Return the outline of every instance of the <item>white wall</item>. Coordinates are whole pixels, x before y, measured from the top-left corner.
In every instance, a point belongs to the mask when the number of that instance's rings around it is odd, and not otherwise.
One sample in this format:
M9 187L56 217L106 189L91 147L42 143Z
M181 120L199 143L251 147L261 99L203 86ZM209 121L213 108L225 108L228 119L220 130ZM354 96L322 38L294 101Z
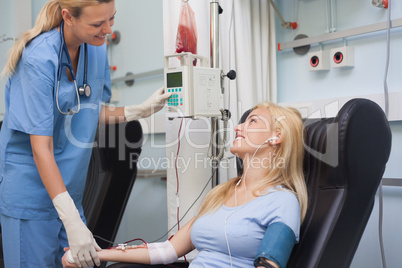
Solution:
M135 74L145 73L163 68L163 33L162 0L144 1L116 0L116 15L115 24L112 29L121 33L121 40L119 44L109 46L109 65L117 66L117 70L111 73L112 79L123 77L128 72ZM167 221L166 188L166 181L159 178L141 178L137 177L120 227L116 237L116 241L123 242L136 238L141 238L148 242L160 238L165 239L168 227ZM163 85L163 75L153 78L135 81L133 86L128 86L123 82L112 84L113 94L119 93L119 100L115 106L123 106L140 103L148 98L152 93ZM163 169L163 164L166 160L165 154L165 134L145 134L143 149L138 162L138 169Z
M312 72L308 70L309 59L307 55L296 55L292 49L277 52L278 94L278 102L289 103L313 103L318 100L328 99L328 103L323 102L324 106L332 101L345 97L358 96L362 97L374 94L382 94L386 51L386 31L381 31L375 33L322 43L322 49L327 50L338 47L343 46L346 40L347 45L354 47L355 57L355 67L348 69L332 69L321 72ZM277 27L277 41L283 43L291 41L299 34L304 34L310 37L321 35L328 32L327 3L331 1L305 0L282 0L276 2L281 13L285 20L297 21L299 27L295 30L282 29L278 20ZM402 234L399 224L401 220L402 188L387 186L384 188L384 241L388 267L399 267L402 260L402 256L398 250L401 246L400 238ZM336 7L335 28L339 31L386 21L386 10L373 7L370 0L333 1ZM351 267L382 267L378 236L378 196L374 209L354 259ZM391 52L388 80L388 85L390 93L402 91L401 61L402 57L402 28L391 29ZM384 176L388 178L402 178L402 170L400 166L402 154L399 149L402 145L402 122L399 120L391 122L393 145L390 158ZM402 2L392 0L392 19L398 19L402 17ZM309 52L321 49L318 44L312 44ZM394 100L398 104L391 109L399 109L401 100Z

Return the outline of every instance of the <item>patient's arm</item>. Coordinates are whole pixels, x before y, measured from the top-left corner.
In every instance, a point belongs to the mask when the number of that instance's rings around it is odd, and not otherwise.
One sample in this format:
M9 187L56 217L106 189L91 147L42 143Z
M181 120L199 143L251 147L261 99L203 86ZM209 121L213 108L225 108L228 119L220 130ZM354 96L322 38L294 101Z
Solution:
M148 252L148 249L144 247L137 247L139 248L122 250L116 249L106 249L98 252L98 255L101 261L125 262L130 263L135 263L150 264L150 260Z
M117 249L105 249L97 252L101 261L126 262L131 263L151 264L148 248L144 246L139 246L137 247L129 247L125 250ZM191 230L192 222L195 220L193 219L182 227L170 240L170 242L175 250L178 257L180 257L188 253L193 250L193 246L191 242ZM77 267L69 264L64 255L63 260L63 267Z
M191 228L195 219L196 218L193 218L183 226L170 240L170 241L175 249L176 252L178 257L182 257L190 252L194 249L194 247L191 240Z

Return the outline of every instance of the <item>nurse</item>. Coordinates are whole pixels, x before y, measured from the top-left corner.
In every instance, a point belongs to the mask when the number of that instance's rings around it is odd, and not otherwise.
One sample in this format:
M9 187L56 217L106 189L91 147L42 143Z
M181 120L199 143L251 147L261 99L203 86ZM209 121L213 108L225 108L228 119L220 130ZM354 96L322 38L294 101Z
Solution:
M100 264L97 252L100 249L86 225L81 202L94 139L98 123L103 124L124 122L146 117L160 110L170 95L161 88L142 104L110 109L102 104L109 101L111 96L111 82L105 42L106 35L110 34L116 12L114 0L50 0L42 9L33 28L24 34L12 48L9 59L3 71L8 78L5 93L6 112L0 135L0 213L3 238L5 267L9 268L30 267L62 267L61 260L64 253L63 248L69 246L76 264L80 267L87 267Z

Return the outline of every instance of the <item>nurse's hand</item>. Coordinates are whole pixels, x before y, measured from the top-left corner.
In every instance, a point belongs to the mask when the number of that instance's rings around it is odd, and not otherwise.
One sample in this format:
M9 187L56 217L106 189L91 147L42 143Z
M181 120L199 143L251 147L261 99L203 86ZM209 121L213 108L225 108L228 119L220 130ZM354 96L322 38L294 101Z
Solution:
M164 107L166 100L170 97L172 93L165 93L164 86L156 91L145 101L139 105L133 105L124 107L124 115L127 121L131 121L139 119L148 117L155 113L159 111Z
M77 266L87 268L95 264L99 267L100 261L96 251L101 249L94 239L92 234L82 220L74 202L67 191L58 195L53 199L53 203L66 230L69 244L73 259Z

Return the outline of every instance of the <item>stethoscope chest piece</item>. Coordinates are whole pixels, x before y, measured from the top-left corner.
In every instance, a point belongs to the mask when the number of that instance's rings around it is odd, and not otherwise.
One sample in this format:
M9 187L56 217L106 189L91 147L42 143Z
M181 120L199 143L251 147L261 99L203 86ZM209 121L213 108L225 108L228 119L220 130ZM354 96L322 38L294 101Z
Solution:
M86 95L84 96L89 97L91 94L91 89L90 85L86 84L82 85L84 86L79 87L79 94L82 95Z

